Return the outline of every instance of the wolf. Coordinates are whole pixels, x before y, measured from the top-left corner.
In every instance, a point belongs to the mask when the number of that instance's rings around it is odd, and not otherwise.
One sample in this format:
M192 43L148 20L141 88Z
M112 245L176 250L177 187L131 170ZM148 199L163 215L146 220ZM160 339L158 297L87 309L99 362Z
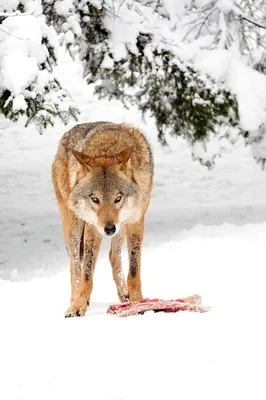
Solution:
M144 218L150 203L153 184L154 167L152 149L143 132L132 126L123 123L119 124L106 121L78 124L63 135L59 142L56 154L52 164L52 181L57 202L60 212L64 236L70 260L71 292L70 305L65 313L65 317L84 316L89 304L93 286L93 275L101 243L103 236L111 239L109 258L112 269L113 278L116 285L118 296L121 302L136 301L143 298L141 283L141 255L144 232ZM127 242L129 261L129 269L126 283L122 268L121 259L121 250L125 237Z

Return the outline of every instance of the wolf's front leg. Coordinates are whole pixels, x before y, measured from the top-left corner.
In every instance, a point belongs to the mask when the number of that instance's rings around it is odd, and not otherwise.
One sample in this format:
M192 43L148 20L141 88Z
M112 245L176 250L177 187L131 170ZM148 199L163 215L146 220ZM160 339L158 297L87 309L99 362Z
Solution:
M144 219L136 223L132 224L127 224L126 229L127 243L128 247L129 261L129 270L127 284L128 282L128 289L130 301L137 301L143 299L141 285L141 254L142 244L144 232Z
M77 286L71 302L70 306L66 312L65 317L83 316L86 312L93 286L93 275L98 255L101 242L101 236L98 232L95 227L86 223L84 229L84 233L80 247L82 249L80 254L81 260L81 267L80 280Z
M65 241L70 260L71 287L71 303L73 299L78 286L80 281L81 273L81 253L82 251L81 244L83 241L82 236L83 238L84 232L85 222L77 218L74 214L65 204L62 200L59 203L61 214L63 228Z
M129 298L127 286L122 269L121 250L124 240L125 232L123 226L120 231L113 239L112 237L111 248L109 254L109 258L112 268L113 278L115 282L117 289L118 296L121 302L125 302L129 300Z

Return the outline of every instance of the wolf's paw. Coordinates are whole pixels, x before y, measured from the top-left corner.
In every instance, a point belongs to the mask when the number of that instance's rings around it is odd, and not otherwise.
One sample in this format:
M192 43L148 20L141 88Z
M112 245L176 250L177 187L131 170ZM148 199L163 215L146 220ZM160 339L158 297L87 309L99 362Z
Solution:
M65 314L65 318L75 317L78 316L80 317L85 315L87 308L88 304L88 300L84 298L84 295L81 295L79 299L73 301L68 309L66 310Z
M78 317L84 316L86 312L86 308L83 308L75 306L71 306L66 310L65 314L65 318Z
M130 300L129 295L125 295L123 296L119 296L119 298L122 304L123 303L128 303Z

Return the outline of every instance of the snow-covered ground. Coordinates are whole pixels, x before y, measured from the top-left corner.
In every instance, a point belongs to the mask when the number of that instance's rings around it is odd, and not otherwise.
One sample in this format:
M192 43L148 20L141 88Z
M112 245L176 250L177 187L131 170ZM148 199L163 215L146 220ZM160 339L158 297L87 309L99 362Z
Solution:
M93 97L90 90L84 89L74 67L69 64L60 73L80 105L82 112L80 121L109 120L116 122L125 121L142 127L153 144L155 163L155 185L146 223L142 276L144 296L174 298L199 293L212 309L209 313L148 314L122 319L105 314L108 304L118 301L107 256L108 240L104 241L96 268L91 307L84 318L64 319L64 312L68 305L70 290L69 267L50 175L51 164L58 141L66 129L59 126L40 136L31 128L26 129L20 124L15 125L4 119L0 119L0 222L0 309L1 317L0 340L0 400L64 400L81 398L94 400L201 399L266 399L265 377L266 331L264 324L265 306L266 174L255 164L248 149L239 145L218 161L215 169L211 172L191 160L190 151L183 140L170 140L171 152L162 151L156 140L156 133L152 120L144 124L136 110L125 110L117 102L99 101ZM123 253L125 272L127 268L126 248Z

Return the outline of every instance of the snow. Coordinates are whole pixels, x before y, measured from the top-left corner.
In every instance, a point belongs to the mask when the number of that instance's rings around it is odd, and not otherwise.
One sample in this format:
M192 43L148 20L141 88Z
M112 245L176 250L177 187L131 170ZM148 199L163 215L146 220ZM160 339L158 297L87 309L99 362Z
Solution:
M14 98L13 103L13 108L15 111L18 110L26 110L27 108L27 103L26 103L23 95L21 94L18 95L18 96Z
M62 1L57 1L55 4L55 10L57 14L61 15L65 15L72 11L73 11L73 5L71 0L64 0Z
M224 13L228 13L229 12L233 10L231 9L235 6L234 5L231 0L219 0L218 2L218 6Z
M83 86L80 68L69 61L57 68L55 72L73 95L81 110L80 122L99 120L124 121L144 129L153 146L155 163L155 184L151 203L147 215L142 267L143 292L145 296L169 299L201 293L204 303L212 308L208 313L147 314L123 319L106 315L108 305L118 301L108 258L109 240L104 240L96 268L91 306L84 318L64 319L64 312L68 305L70 294L69 266L50 176L52 162L58 141L66 128L59 124L41 136L32 128L25 128L0 118L0 155L0 217L2 228L0 232L0 307L1 319L0 342L0 398L6 400L48 400L90 398L94 400L201 399L265 399L264 368L266 352L264 318L266 302L265 298L266 184L265 174L253 160L249 150L239 140L233 148L229 147L214 169L210 171L191 159L191 151L183 140L169 138L170 147L165 151L157 142L153 121L148 119L145 125L136 109L125 110L119 102L95 99L90 89ZM127 256L125 247L122 254L124 271L127 272Z
M32 16L28 16L22 17L16 16L14 17L6 18L1 25L6 31L0 31L0 65L1 87L9 90L17 95L21 93L36 77L38 73L38 62L40 63L44 61L45 57L44 57L41 45L41 31L37 19Z
M236 60L234 60L231 67L229 79L231 90L236 93L239 100L239 112L243 129L250 130L256 130L265 121L266 117L266 76L253 70Z
M266 120L266 112L265 108L266 100L266 76L245 65L243 58L237 49L232 49L229 51L223 50L203 51L199 53L196 58L196 64L198 68L211 76L217 81L224 81L232 93L236 95L238 101L241 127L245 130L257 130L260 125Z
M9 307L1 307L2 320L1 335L1 392L5 399L66 399L77 398L85 394L95 399L172 399L215 398L219 399L250 398L263 399L265 395L263 372L265 356L265 328L262 316L265 301L263 297L264 282L258 278L262 276L264 267L262 260L266 225L262 223L260 227L250 226L239 228L228 227L212 229L192 229L187 237L145 250L143 276L146 293L168 297L190 293L200 288L204 295L205 302L211 303L212 311L206 314L179 313L170 315L149 313L142 316L123 319L105 315L109 302L116 300L109 266L104 258L100 258L95 280L95 289L92 305L85 318L63 319L62 315L69 297L68 288L69 281L66 273L60 273L50 278L35 278L28 282L1 282L0 303ZM173 264L178 243L178 261Z
M178 1L178 2L174 0L164 0L164 6L166 9L169 16L169 18L173 19L173 17L177 16L177 17L185 11L185 7L189 5L189 0Z
M101 67L104 68L108 69L112 69L114 65L114 60L107 54L106 54L101 64Z
M19 0L0 0L0 11L4 11L9 12L7 11L11 12L16 9L19 3Z
M1 58L0 67L1 87L8 89L12 92L18 94L27 87L32 80L34 80L37 74L37 62L35 58L29 56L28 52L32 42L28 43L26 35L20 38L19 34L22 31L13 29L12 28L17 26L14 24L9 24L20 17L14 17L12 18L7 18L2 25L5 30L17 35L15 37L11 36L4 31L0 31L0 50ZM29 48L25 47L29 44Z
M36 59L29 57L25 56L23 52L14 54L7 55L2 59L1 72L1 78L3 81L3 88L9 90L13 93L18 95L36 78L37 74L37 66Z

